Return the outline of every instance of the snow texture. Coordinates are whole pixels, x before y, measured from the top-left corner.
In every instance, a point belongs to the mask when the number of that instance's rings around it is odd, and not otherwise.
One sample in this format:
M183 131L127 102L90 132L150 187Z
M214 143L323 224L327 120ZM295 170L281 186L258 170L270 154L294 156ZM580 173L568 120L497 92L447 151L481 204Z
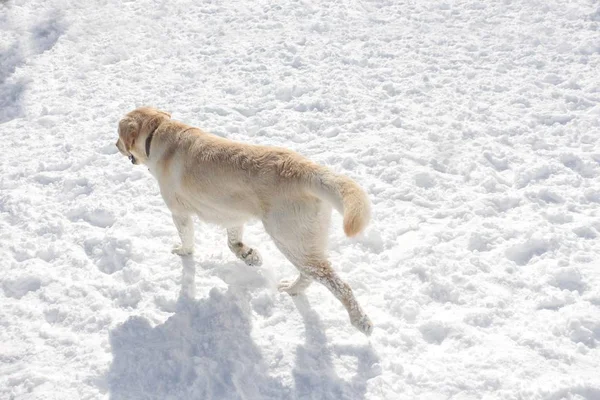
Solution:
M600 5L591 0L421 1L387 0L337 1L222 1L10 0L0 2L0 396L4 399L535 399L600 400L600 39ZM373 221L364 235L352 240L343 237L341 217L335 213L330 236L330 260L376 325L369 339L354 329L340 303L323 287L314 283L302 297L277 292L277 281L297 274L256 222L247 227L244 240L263 255L262 267L249 267L230 253L223 228L198 223L195 257L179 257L169 253L177 234L153 179L144 168L132 166L115 148L118 118L139 105L152 105L173 113L173 117L231 139L290 148L355 179L366 189L373 204Z

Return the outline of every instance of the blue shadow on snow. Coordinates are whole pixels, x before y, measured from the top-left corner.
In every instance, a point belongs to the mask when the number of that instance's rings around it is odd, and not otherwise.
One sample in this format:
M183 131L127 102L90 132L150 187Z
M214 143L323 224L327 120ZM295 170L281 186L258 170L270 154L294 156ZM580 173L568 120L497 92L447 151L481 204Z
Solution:
M149 322L141 317L132 317L111 331L110 340L114 359L107 376L111 399L206 399L364 399L367 379L373 377L372 365L378 361L370 346L353 346L349 348L332 348L337 355L349 355L358 358L357 374L347 382L336 375L323 327L316 312L312 310L305 296L298 296L293 299L306 325L306 343L296 348L296 364L292 372L296 384L292 388L279 377L271 376L260 350L251 337L251 311L249 289L266 286L265 280L257 272L241 281L231 282L231 275L223 278L229 285L227 292L212 289L207 298L195 300L195 265L192 257L182 257L183 269L182 286L175 313L163 323L152 328Z

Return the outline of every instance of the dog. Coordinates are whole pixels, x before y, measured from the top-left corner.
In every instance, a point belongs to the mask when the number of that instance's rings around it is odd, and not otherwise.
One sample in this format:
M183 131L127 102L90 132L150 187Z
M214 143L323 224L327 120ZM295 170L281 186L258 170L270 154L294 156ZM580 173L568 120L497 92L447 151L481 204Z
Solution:
M157 181L163 198L170 212L181 241L172 251L181 256L192 254L194 247L194 227L191 216L197 215L200 219L227 228L227 245L236 256L250 266L259 266L263 263L259 252L243 243L243 224L254 217L259 219L277 247L300 272L296 279L280 281L278 289L294 296L304 292L314 280L322 284L346 307L352 325L365 334L370 335L373 328L372 322L357 301L350 286L333 270L326 256L327 237L332 205L343 215L343 229L347 236L355 236L365 228L370 218L370 203L364 191L352 180L315 163L292 151L282 148L244 144L206 133L199 129L171 119L171 114L153 108L141 107L126 114L119 122L116 146L121 154L127 156L134 165L144 164Z

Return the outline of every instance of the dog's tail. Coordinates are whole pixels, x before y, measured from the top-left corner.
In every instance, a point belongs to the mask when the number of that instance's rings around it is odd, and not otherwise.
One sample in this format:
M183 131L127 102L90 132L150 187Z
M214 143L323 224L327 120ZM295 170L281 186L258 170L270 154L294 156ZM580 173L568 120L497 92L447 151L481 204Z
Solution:
M354 236L361 232L366 227L369 222L371 214L369 201L365 192L356 182L345 176L337 174L330 170L324 167L316 165L311 174L310 185L311 191L319 197L331 203L343 216L343 224L345 234L350 237Z

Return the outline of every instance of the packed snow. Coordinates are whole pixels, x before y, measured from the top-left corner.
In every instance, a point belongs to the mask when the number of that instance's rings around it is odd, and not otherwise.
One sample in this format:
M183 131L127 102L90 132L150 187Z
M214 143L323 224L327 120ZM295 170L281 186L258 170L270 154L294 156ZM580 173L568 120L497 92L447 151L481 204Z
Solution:
M0 2L0 397L4 399L526 399L600 400L600 4L591 0L417 1L395 0L327 1L226 1L10 0ZM312 285L303 296L292 297L276 290L278 280L295 277L295 269L276 249L258 222L247 227L245 239L264 256L263 267L248 267L228 250L224 229L198 222L194 257L178 257L168 251L178 239L168 211L149 172L116 152L117 122L128 111L145 104L171 112L174 118L237 141L287 147L356 180L366 189L373 204L373 219L367 231L355 240L343 236L340 216L335 213L330 235L330 260L376 325L371 338L361 334L350 323L342 306L323 286Z

